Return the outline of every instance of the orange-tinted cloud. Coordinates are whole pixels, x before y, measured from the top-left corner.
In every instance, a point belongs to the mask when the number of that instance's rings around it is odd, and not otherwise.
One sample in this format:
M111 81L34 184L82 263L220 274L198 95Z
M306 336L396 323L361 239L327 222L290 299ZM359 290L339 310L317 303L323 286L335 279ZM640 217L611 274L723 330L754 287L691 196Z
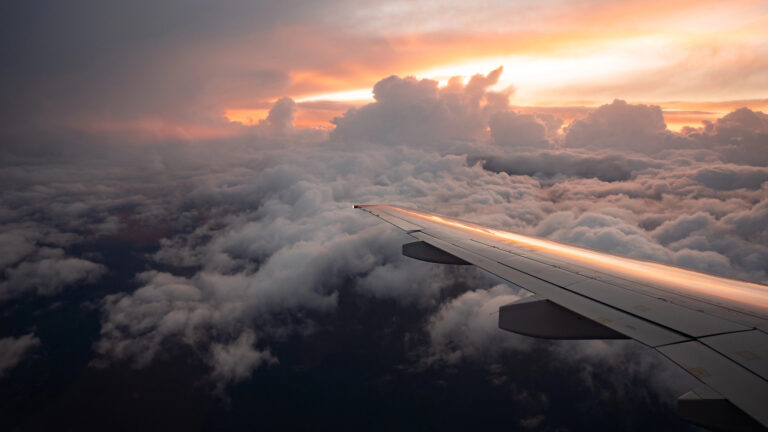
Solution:
M332 3L305 14L279 10L281 19L268 20L259 26L229 27L225 21L212 23L228 31L194 34L187 38L173 38L140 49L126 50L109 63L94 55L95 65L114 64L114 70L78 66L78 71L98 70L93 76L72 74L62 78L53 77L29 83L26 111L40 113L39 100L52 100L58 108L45 111L45 115L54 117L77 110L82 117L97 116L126 126L125 118L152 118L164 124L204 123L217 130L221 117L246 125L258 122L276 99L286 96L297 100L296 126L324 127L347 108L320 108L302 103L329 99L352 106L361 104L360 96L382 79L393 74L446 81L454 73L468 77L504 66L504 73L494 90L515 86L512 105L557 107L596 106L619 98L635 102L648 101L666 106L667 101L714 101L768 98L768 9L764 2L746 1L729 2L669 0L615 2L602 0L587 2L491 2L480 8L459 2L436 5L403 3L394 8L377 4L362 4L357 7ZM700 120L693 111L711 111L688 106L664 113L672 128ZM263 11L246 6L243 15L261 16ZM139 130L160 130L143 122L133 122ZM576 114L570 113L563 118L568 123ZM29 75L50 77L45 71ZM11 112L21 112L18 103Z

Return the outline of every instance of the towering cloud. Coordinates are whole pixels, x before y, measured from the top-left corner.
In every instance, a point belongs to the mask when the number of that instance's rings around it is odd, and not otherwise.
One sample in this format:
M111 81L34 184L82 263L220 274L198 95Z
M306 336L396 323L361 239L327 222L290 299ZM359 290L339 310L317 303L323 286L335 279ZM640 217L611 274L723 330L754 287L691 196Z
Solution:
M270 133L277 134L285 134L294 130L294 117L296 110L296 104L291 98L283 97L275 102L274 106L270 110L267 118L263 121L262 126L266 128Z
M438 88L438 82L434 80L392 76L379 81L373 88L375 102L348 112L342 117L334 119L335 128L331 135L334 140L350 143L363 141L379 144L429 146L459 140L467 140L484 135L489 115L507 108L507 97L486 90L496 83L503 69L499 68L484 76L479 74L472 77L465 86L456 78L443 88Z

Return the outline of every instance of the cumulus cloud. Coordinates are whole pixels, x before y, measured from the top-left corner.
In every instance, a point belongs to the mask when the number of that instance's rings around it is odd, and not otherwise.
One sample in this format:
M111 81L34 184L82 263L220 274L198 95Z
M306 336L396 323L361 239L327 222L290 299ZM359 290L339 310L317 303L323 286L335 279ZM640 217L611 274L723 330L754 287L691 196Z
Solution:
M283 97L276 101L272 108L270 110L266 119L259 123L263 127L269 132L273 134L285 134L294 130L294 117L296 110L296 104L291 98Z
M420 310L428 345L416 350L432 368L531 347L531 340L496 329L497 309L524 294L472 269L432 265L400 257L400 245L411 238L351 207L358 202L383 202L419 207L477 222L612 252L759 281L768 281L768 202L764 167L739 162L732 151L753 147L743 138L760 136L762 113L741 113L702 129L678 134L667 130L658 108L617 101L599 108L560 133L561 119L511 112L506 95L489 91L502 70L496 70L463 83L455 78L442 88L434 81L389 76L374 87L375 102L344 113L329 136L293 127L294 104L290 99L279 99L264 122L245 137L181 143L76 142L69 153L44 164L32 154L17 154L0 165L2 183L0 260L5 264L1 286L8 293L45 295L96 279L108 269L72 246L108 240L153 247L141 250L144 269L135 274L135 290L109 294L101 303L102 334L94 346L100 365L121 359L141 368L156 360L170 344L186 344L209 366L212 378L226 383L247 379L255 369L280 361L277 346L293 335L311 336L320 319L337 312L342 290ZM573 343L574 351L592 351L593 345ZM598 364L597 357L583 357L588 364ZM553 356L573 355L553 349Z
M470 358L483 358L490 361L501 352L513 349L524 349L531 345L532 339L498 330L498 311L500 307L518 300L528 295L505 285L497 285L489 289L484 289L468 292L443 305L437 313L431 318L429 326L430 344L430 352L427 362L440 362L451 364Z
M549 147L549 142L547 139L547 128L545 124L534 116L530 114L520 114L509 111L503 111L493 114L490 118L488 123L492 139L495 144L505 146L516 148L523 147Z
M6 268L11 265L16 264L24 258L31 255L35 252L42 246L65 246L73 244L78 238L77 234L69 233L63 233L54 228L45 225L33 223L10 223L5 225L0 226L0 268Z
M745 107L734 111L713 122L706 122L702 128L688 128L683 131L687 136L694 139L701 145L716 149L723 156L726 161L747 165L768 166L768 115L761 112L756 112Z
M634 105L618 99L609 104L601 106L582 119L575 120L572 124L567 127L563 143L566 147L621 150L648 153L658 152L666 148L678 147L687 143L682 137L672 134L667 130L661 108L657 106L641 105Z
M221 344L217 343L212 345L212 358L209 360L213 367L213 376L224 381L239 381L248 378L254 370L263 364L273 364L277 363L277 359L271 354L269 350L261 351L256 350L253 346L255 342L255 335L251 331L246 331L236 340L230 344Z
M95 281L106 271L105 267L87 260L76 258L67 258L63 256L63 251L54 249L40 250L39 255L44 258L34 261L26 261L13 268L5 270L5 280L0 283L0 300L5 300L19 296L31 291L38 295L49 296L59 293L65 286L77 283L91 283Z
M671 402L675 396L695 385L695 379L684 374L670 361L655 351L631 341L541 341L498 329L498 308L530 294L504 285L497 285L487 290L483 289L463 294L442 306L431 318L429 323L430 347L424 361L432 365L453 365L463 362L483 362L489 365L489 369L505 355L518 351L537 349L575 368L586 385L596 387L595 381L610 380L613 386L609 389L602 388L614 395L631 395L644 399L661 394ZM638 390L635 384L638 377L650 378L654 384L653 388ZM544 417L538 416L521 420L521 426L542 422ZM494 376L495 380L504 380L502 376ZM601 397L613 397L604 393Z
M0 266L3 278L0 282L0 302L32 293L36 295L47 296L58 294L64 287L75 284L94 282L106 272L106 267L84 259L67 256L65 250L58 246L69 246L81 240L79 235L72 233L64 233L53 227L29 221L22 223L11 223L0 227Z
M40 341L32 332L17 338L12 337L0 338L0 378L3 378L8 372L19 364L27 356L29 352L40 345Z
M332 133L333 139L348 142L371 142L381 144L419 146L431 146L474 138L485 133L488 118L495 113L507 109L508 103L506 95L487 91L487 88L497 83L503 69L499 68L484 76L479 74L472 77L465 86L457 79L451 80L447 86L439 89L437 81L412 77L391 76L380 81L373 88L375 102L359 108L353 108L344 115L333 120L336 127Z

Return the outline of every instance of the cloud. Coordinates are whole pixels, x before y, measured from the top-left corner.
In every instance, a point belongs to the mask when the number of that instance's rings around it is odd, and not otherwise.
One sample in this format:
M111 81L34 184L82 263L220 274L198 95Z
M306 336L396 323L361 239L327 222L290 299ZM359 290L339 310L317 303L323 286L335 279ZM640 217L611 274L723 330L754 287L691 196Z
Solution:
M666 222L654 230L654 237L662 244L668 244L689 237L695 232L702 230L715 223L715 219L710 214L703 212L698 212L692 215L683 215L674 220Z
M379 81L373 88L375 102L359 108L352 108L343 116L332 121L336 126L331 136L335 140L346 142L371 142L379 144L420 146L455 140L466 140L484 133L489 116L508 107L506 97L486 90L497 82L502 70L498 68L484 76L479 74L472 77L465 86L455 78L446 86L438 89L438 82L434 80L392 76Z
M0 267L4 268L17 262L24 257L32 253L35 249L35 243L23 235L23 233L12 232L4 232L0 234L0 242L3 246L0 250Z
M213 376L219 380L228 381L240 381L249 377L254 369L258 368L261 364L274 364L278 363L277 359L267 350L261 351L254 349L255 335L251 332L244 332L232 343L227 345L218 343L212 345L212 357L210 361L213 367Z
M67 256L65 250L58 246L66 247L83 240L77 234L62 232L55 228L31 222L11 223L0 227L0 267L3 277L0 281L0 302L33 293L39 296L50 296L60 293L64 287L76 284L94 282L106 272L105 266L84 259Z
M720 165L716 166L699 169L693 176L693 179L710 188L717 190L728 190L744 188L749 189L760 189L763 184L768 180L768 168L763 168L732 165Z
M383 202L419 207L476 222L622 254L759 281L768 281L768 205L762 167L726 161L733 142L708 131L679 134L666 130L656 107L615 102L600 108L561 134L559 118L510 111L505 95L489 91L501 70L439 87L435 81L389 76L375 85L375 102L346 112L329 135L293 126L294 102L280 98L267 119L244 136L197 141L142 143L124 137L62 136L43 139L33 149L4 155L0 162L2 243L0 257L6 265L0 285L19 299L54 293L95 280L110 269L82 249L99 249L101 242L115 242L136 251L141 263L132 290L108 294L100 304L101 326L94 364L107 365L124 361L141 368L163 357L175 343L188 346L208 368L214 382L232 383L248 379L254 370L281 361L280 346L293 337L308 338L337 312L344 293L418 312L426 342L413 350L420 366L440 368L502 356L505 351L528 352L537 343L496 329L497 307L524 295L477 270L433 265L402 258L399 247L411 238L351 207L356 202ZM610 348L584 360L592 370L617 354ZM573 343L575 352L594 349L590 343ZM547 348L552 358L576 354ZM631 352L644 358L646 351Z
M656 162L613 153L598 155L567 151L540 151L540 152L505 155L492 154L488 155L479 154L471 156L470 161L484 160L483 167L493 172L505 172L511 175L540 176L544 177L567 176L572 177L595 178L608 182L624 181L629 180L640 170L657 165Z
M104 266L83 259L63 257L63 250L41 250L39 254L46 257L36 261L26 261L13 268L5 270L5 280L0 283L0 300L5 300L23 295L27 292L31 291L38 295L49 296L59 293L64 287L77 283L92 283L107 271Z
M293 123L296 110L296 104L291 98L283 97L276 101L272 108L271 108L267 117L260 125L265 128L269 132L273 134L284 134L293 131L294 127Z
M541 415L535 415L537 416L528 417L524 419L520 420L519 425L525 429L537 429L545 420L547 416Z
M528 295L505 285L498 285L486 290L478 290L466 293L443 305L431 319L429 325L430 345L428 362L454 364L469 358L483 358L491 362L499 353L513 349L526 349L532 344L532 339L498 330L498 311L500 307L518 300Z
M696 140L700 145L712 148L719 152L726 161L741 164L760 166L768 166L768 115L758 111L753 111L745 107L736 110L713 122L705 122L704 126L696 129L688 128L683 131L687 136Z
M564 142L565 147L621 150L645 153L654 153L670 147L676 147L686 142L680 137L670 134L667 130L663 115L660 107L651 105L634 105L618 99L609 104L601 106L587 115L585 118L576 120L566 128Z
M504 111L493 114L490 118L489 123L490 133L494 143L498 145L515 148L536 147L548 147L549 143L547 139L547 126L535 116L528 114L519 114L509 111Z
M143 366L153 359L168 337L175 336L190 344L194 344L199 336L195 331L199 328L203 329L217 320L223 320L222 311L216 309L216 305L200 301L203 295L201 290L184 279L164 273L152 272L145 272L136 277L145 285L130 295L118 294L106 297L104 301L108 320L103 323L101 331L102 338L95 346L96 351L119 359L126 358L133 359L137 366Z
M671 403L683 392L695 385L695 379L688 376L662 355L633 341L544 341L504 331L498 329L498 308L529 295L504 285L498 285L486 290L478 290L466 293L444 304L429 320L430 347L424 361L433 366L454 366L463 362L483 362L492 370L495 363L515 351L535 351L538 356L545 356L575 368L583 382L588 386L595 388L599 386L596 381L608 380L612 386L601 388L603 398L630 394L641 399L647 399L661 397ZM636 382L637 377L645 377L653 382L652 388L637 389ZM521 419L521 427L527 422L533 423L537 417Z
M64 246L68 246L80 240L79 236L73 233L63 233L56 229L42 224L32 223L9 223L5 225L0 225L0 269L4 269L14 264L16 264L24 258L30 256L44 246L51 247L56 246L60 247ZM17 216L12 214L4 218L9 220Z
M11 337L0 338L0 378L6 376L8 372L19 364L27 356L29 352L40 345L40 341L32 332L17 338Z

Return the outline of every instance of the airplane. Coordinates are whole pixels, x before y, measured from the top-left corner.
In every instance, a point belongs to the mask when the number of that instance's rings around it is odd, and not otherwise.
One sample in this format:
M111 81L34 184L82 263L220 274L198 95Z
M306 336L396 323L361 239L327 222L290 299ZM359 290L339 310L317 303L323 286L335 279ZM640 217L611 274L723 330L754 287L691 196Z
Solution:
M432 263L474 265L534 295L501 307L498 321L501 329L529 336L550 339L633 339L661 353L698 380L700 385L677 399L677 413L683 420L713 430L768 430L768 286L716 276L644 260L630 258L493 228L429 212L381 204L360 204L354 206L378 217L404 231L418 241L402 245L402 255Z

